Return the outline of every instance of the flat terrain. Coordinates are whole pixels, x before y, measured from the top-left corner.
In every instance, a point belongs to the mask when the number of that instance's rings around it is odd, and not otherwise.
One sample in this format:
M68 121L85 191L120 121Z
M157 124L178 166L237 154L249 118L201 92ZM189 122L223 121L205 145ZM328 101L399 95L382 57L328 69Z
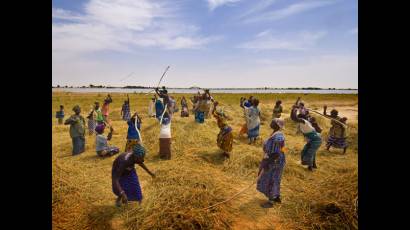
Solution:
M142 129L143 144L147 150L146 165L157 174L157 178L153 179L137 166L137 171L142 187L144 199L142 205L131 203L125 207L118 208L114 206L115 197L111 190L111 167L115 157L101 159L95 154L95 136L86 136L86 152L75 157L71 156L71 143L68 126L58 125L54 115L61 103L66 107L66 119L72 113L71 109L77 103L82 109L82 114L85 118L93 106L94 100L102 102L107 94L54 92L52 96L52 133L53 185L52 189L53 229L247 229L357 229L357 214L355 209L358 181L357 141L358 95L280 94L257 94L262 112L261 136L255 145L248 145L246 137L238 137L240 126L244 123L243 112L239 105L240 97L250 95L228 94L214 94L215 98L231 118L229 122L233 129L235 140L230 160L224 160L216 144L216 137L219 130L215 120L211 117L202 124L195 123L193 114L186 118L182 118L176 112L172 125L172 160L164 161L158 158L158 144L159 128L158 121L147 116L150 95L140 94L130 94L131 112L138 111L143 120ZM296 134L296 125L289 119L290 107L300 95L308 108L320 110L327 104L329 112L332 108L338 109L340 115L348 118L349 147L345 155L340 149L325 150L323 143L317 155L318 170L312 173L300 165L300 152L304 144L303 136ZM254 181L262 155L262 143L271 133L269 126L274 102L278 99L282 99L284 108L286 147L286 164L282 180L282 203L270 209L264 209L259 206L266 198L257 191L255 185L231 201L208 211L203 208L227 199L237 192L249 186ZM112 93L113 102L110 106L110 116L115 131L110 144L117 146L124 151L126 140L127 126L120 116L121 106L127 95ZM322 137L325 141L330 124L328 120L314 114L323 129ZM179 101L183 94L173 95ZM187 98L192 95L183 95Z

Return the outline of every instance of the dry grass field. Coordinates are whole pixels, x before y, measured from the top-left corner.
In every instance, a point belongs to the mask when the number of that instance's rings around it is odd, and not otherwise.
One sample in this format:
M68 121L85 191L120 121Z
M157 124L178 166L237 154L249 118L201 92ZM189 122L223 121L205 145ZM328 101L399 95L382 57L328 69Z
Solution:
M355 205L358 192L358 95L286 94L257 94L262 112L262 121L260 137L255 145L248 145L246 137L238 137L240 126L245 122L239 104L240 97L250 95L228 94L214 94L213 96L232 119L229 123L234 131L234 145L230 160L224 160L216 144L216 137L219 130L215 120L211 117L202 124L195 123L193 114L186 118L181 118L179 112L175 114L172 125L172 159L165 161L158 158L158 147L159 126L157 120L147 116L150 95L140 94L129 94L132 112L137 111L142 118L142 132L143 143L147 150L145 165L158 175L154 180L138 166L137 171L141 184L144 198L141 206L133 202L118 209L114 204L115 197L111 189L111 167L115 157L102 159L97 156L95 150L95 136L86 136L86 152L76 156L71 156L71 140L69 134L69 126L58 125L54 115L60 104L65 106L66 118L72 114L71 108L77 103L82 109L82 115L86 117L95 100L102 102L106 95L95 93L73 93L60 92L52 94L52 193L53 229L247 229L357 229L357 214ZM289 119L290 107L300 95L307 107L321 111L324 104L330 109L337 108L341 116L348 116L350 146L344 155L340 149L326 150L323 143L317 154L318 169L312 173L300 165L300 152L304 144L303 136L296 134L296 125ZM281 186L282 203L270 209L262 209L259 205L267 199L257 191L255 185L231 201L209 210L203 210L208 206L227 199L237 192L248 186L254 181L262 155L262 143L271 133L269 126L274 102L278 99L282 99L284 108L286 147L286 163ZM127 126L120 116L121 106L127 94L112 93L113 102L110 106L110 117L115 131L110 143L124 150L126 141ZM314 115L323 129L322 136L325 140L331 122L320 116ZM179 101L183 94L173 95Z

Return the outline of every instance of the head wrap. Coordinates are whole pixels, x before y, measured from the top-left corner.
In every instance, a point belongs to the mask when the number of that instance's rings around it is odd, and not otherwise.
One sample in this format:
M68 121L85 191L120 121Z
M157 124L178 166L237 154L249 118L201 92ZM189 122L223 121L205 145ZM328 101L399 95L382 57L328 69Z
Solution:
M81 110L79 105L75 105L72 110L75 112L77 112Z
M96 126L95 131L99 134L103 133L104 129L105 129L105 125L104 124L100 124Z
M144 147L139 143L138 143L134 146L133 150L133 154L137 155L136 156L144 158L145 157L145 153L146 151Z
M272 123L276 123L279 127L281 129L283 129L284 125L284 120L280 118L274 118L272 121Z

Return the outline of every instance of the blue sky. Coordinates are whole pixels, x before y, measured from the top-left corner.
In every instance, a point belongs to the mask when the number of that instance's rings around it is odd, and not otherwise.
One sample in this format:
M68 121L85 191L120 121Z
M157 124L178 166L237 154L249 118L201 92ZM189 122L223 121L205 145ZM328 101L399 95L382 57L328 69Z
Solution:
M53 0L52 18L52 84L80 86L91 84L98 84L118 86L129 85L155 86L167 65L172 66L162 83L170 87L311 87L358 88L358 76L357 43L358 38L357 19L357 0L176 0L77 0Z

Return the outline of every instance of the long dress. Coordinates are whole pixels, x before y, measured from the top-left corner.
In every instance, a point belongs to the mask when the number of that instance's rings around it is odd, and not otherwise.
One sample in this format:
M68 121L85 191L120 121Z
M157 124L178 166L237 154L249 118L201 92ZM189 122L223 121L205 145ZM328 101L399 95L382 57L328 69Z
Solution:
M233 138L232 132L232 128L227 124L226 120L223 116L218 114L215 111L213 114L217 121L217 124L220 129L220 132L218 133L217 140L217 146L225 152L229 154L232 150Z
M280 196L280 187L281 179L284 167L286 162L284 153L283 149L285 145L285 139L283 133L279 131L277 131L268 139L264 143L263 147L264 153L264 157L260 164L261 174L257 182L257 190L262 193L271 200L275 199L275 198Z
M309 121L303 119L305 123L299 123L299 128L300 130L303 134L307 143L305 145L301 153L301 157L302 165L306 165L311 166L315 165L316 153L320 146L322 142L322 140L321 136L315 129Z
M160 130L159 141L159 155L161 159L170 159L171 157L171 119L168 117L164 117L166 118L163 118Z
M118 178L120 186L125 193L129 201L141 201L143 198L141 187L139 181L138 176L134 167L134 162L132 162L131 157L132 152L128 153L122 153L114 160L112 170L112 188L113 192L116 196L120 196L120 187L119 189L115 182Z
M259 108L251 106L252 107L246 108L245 107L245 111L247 122L247 130L248 138L255 138L259 136L260 122L260 118L259 116L260 112Z
M331 145L332 147L339 148L345 148L347 147L346 138L347 138L346 133L346 128L344 127L339 123L333 120L332 119L331 124L332 126L329 131L329 135L327 141L327 145ZM338 117L336 119L339 121L342 119Z
M149 104L148 111L148 116L151 117L155 116L154 107L154 102L151 100Z
M159 121L160 121L162 114L164 110L164 104L160 101L162 100L157 99L157 101L155 103L155 109L156 117L158 120Z
M127 103L123 104L122 109L122 118L124 121L128 121L131 117L130 111L130 107L129 104L125 104Z

